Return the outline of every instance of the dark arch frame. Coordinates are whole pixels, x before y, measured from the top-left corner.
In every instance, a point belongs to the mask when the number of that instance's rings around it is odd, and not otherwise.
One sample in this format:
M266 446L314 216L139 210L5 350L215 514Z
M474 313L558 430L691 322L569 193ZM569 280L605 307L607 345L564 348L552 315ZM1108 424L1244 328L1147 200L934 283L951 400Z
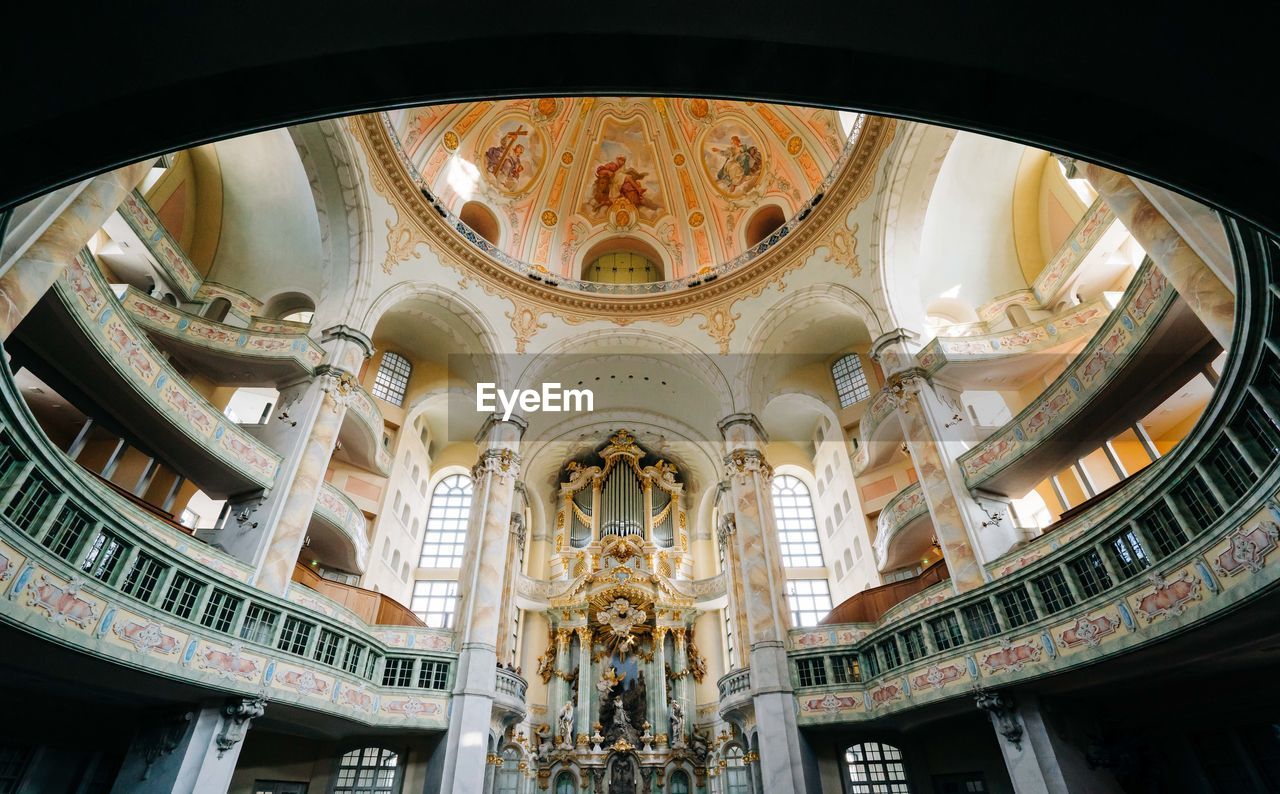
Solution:
M1138 6L1117 7L1093 31L1086 15L1069 23L1054 11L1012 3L987 6L835 3L789 12L762 0L744 0L728 15L673 0L656 0L639 14L631 6L554 2L537 15L517 12L516 4L498 0L479 26L467 4L391 4L358 12L339 0L315 0L307 4L267 4L248 15L228 4L151 4L123 10L106 5L79 8L71 25L56 4L34 5L0 56L7 72L24 76L6 85L0 150L10 154L0 189L0 208L126 162L236 134L370 109L495 96L652 93L785 101L856 109L973 130L1079 156L1173 187L1273 231L1280 231L1280 208L1269 195L1280 177L1280 155L1252 81L1272 73L1269 12L1173 6L1154 11ZM90 53L145 53L146 68L124 61L88 67L83 57L49 58L49 53ZM644 53L584 73L582 59L607 41L607 52ZM514 70L502 52L538 52Z

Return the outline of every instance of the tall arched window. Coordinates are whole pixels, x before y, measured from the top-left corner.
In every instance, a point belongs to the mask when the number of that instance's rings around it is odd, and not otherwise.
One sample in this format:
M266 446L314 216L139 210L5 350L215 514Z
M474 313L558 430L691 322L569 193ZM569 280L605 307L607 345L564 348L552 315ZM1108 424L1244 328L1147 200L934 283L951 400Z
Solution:
M333 790L334 794L390 794L398 790L398 754L390 750L376 747L367 747L350 751L341 757Z
M864 742L847 748L845 755L851 794L909 794L910 791L900 750L893 746L875 742Z
M429 568L459 568L462 562L469 512L471 508L473 495L473 484L469 475L457 474L443 478L436 486L432 493L422 548L420 567Z
M832 373L840 406L844 408L866 399L870 396L869 387L859 354L851 353L838 359L832 366Z
M778 475L772 481L773 508L785 567L820 567L824 564L812 501L808 488L800 479L789 475Z
M690 787L688 774L683 771L674 771L671 776L668 787L668 794L690 794Z
M740 747L734 746L727 749L724 759L726 765L723 773L725 794L749 794L750 789L749 774L743 756L743 751Z
M566 771L560 773L556 779L555 788L555 794L576 794L576 785L573 775Z
M412 368L410 363L404 356L388 351L383 353L375 379L373 387L373 395L390 403L397 406L403 405Z
M502 763L497 770L494 788L495 794L518 794L521 775L518 767L519 763L519 753L515 748L509 747L501 753Z

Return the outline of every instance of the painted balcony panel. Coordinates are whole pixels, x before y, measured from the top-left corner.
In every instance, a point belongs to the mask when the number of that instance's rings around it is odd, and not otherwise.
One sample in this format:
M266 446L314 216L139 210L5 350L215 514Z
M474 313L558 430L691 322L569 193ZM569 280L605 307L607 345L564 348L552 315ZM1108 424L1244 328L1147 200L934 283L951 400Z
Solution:
M124 199L118 210L119 214L143 242L175 291L187 301L195 298L203 282L203 278L194 264L165 228L141 194L135 190Z
M240 290L225 285L210 281L205 281L201 285L195 297L196 300L207 304L219 299L226 300L229 304L228 315L235 318L243 325L248 326L255 316L259 315L263 309L263 303L255 298Z
M859 423L859 442L858 449L852 460L854 473L858 474L878 468L888 462L890 456L898 449L905 439L901 426L894 415L894 406L887 390L882 390L873 395Z
M362 573L366 570L369 550L368 521L356 505L344 493L327 482L323 482L318 493L313 521L313 528L317 523L327 528L318 533L313 532L310 550L320 558L344 570Z
M999 332L962 336L937 336L917 356L918 363L928 376L944 377L950 383L968 385L984 389L1015 388L1043 374L1058 361L1058 355L1069 355L1094 336L1113 308L1105 299L1098 299L1069 309L1053 317L1023 326Z
M272 332L256 328L244 329L204 319L167 305L131 287L120 298L121 306L146 331L154 343L193 371L207 372L221 384L273 385L283 380L313 373L327 356L319 344L305 334Z
M29 317L21 329L23 341L37 354L30 365L42 364L74 389L100 397L100 405L137 438L167 452L166 463L215 498L271 485L281 462L281 456L230 421L179 375L120 306L95 263L84 252L64 272L54 289ZM90 345L60 344L67 333L84 334Z
M384 421L381 411L372 395L356 383L347 402L347 411L338 437L342 448L341 457L353 464L384 476L389 476L392 463L391 453L384 447Z
M1045 478L1066 467L1125 428L1132 417L1145 415L1207 364L1220 351L1204 327L1154 266L1148 262L1136 275L1119 306L1073 363L1034 401L998 431L960 456L959 461L968 487L1020 497Z
M299 587L285 600L248 585L249 570L211 549L194 551L199 542L177 532L81 473L46 441L7 376L2 384L4 469L0 478L0 621L103 660L226 692L264 695L271 701L292 704L370 726L441 730L446 726L454 657L451 633L412 626L372 626L318 594ZM5 508L26 478L39 477L53 496L32 520L16 526ZM447 674L415 678L410 687L383 686L379 659L389 655L411 659L415 670L447 670ZM305 648L287 651L280 630L290 617L308 625ZM257 636L242 630L250 606L274 614L273 630ZM128 572L143 560L160 570L153 586L128 585ZM346 664L346 649L359 650L358 664ZM333 654L328 656L320 641L332 642ZM119 551L107 555L108 542ZM217 603L232 605L220 613Z
M915 483L896 494L882 509L877 519L877 532L873 546L878 568L881 572L903 567L917 562L921 557L921 551L927 551L934 531L923 492L919 484Z
M1127 233L1119 223L1109 205L1098 198L1086 211L1068 237L1037 277L1032 287L1035 298L1043 305L1050 306L1062 299L1076 284L1083 265L1095 249L1111 249L1106 245L1098 245L1106 237L1123 236Z

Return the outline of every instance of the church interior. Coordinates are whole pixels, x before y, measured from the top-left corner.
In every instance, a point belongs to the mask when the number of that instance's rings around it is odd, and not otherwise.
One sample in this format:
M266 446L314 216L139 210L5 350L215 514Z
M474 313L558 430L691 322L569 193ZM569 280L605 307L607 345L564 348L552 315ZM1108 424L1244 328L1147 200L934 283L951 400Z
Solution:
M1028 144L875 113L711 97L585 95L500 98L416 105L310 121L216 140L111 169L23 202L6 215L0 250L0 663L0 691L17 717L0 728L0 792L288 794L894 794L1280 791L1274 611L1280 588L1280 369L1273 241L1249 225L1154 182ZM481 387L544 397L481 410ZM591 401L546 400L548 385Z

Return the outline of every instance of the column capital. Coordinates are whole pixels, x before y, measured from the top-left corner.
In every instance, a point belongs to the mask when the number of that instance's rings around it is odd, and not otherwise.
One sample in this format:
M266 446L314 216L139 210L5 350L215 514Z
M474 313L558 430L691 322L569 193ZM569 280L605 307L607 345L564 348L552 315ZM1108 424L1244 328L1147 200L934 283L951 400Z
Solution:
M870 350L871 357L880 364L887 375L914 366L915 358L911 347L919 338L915 332L900 327L892 329L873 340Z
M519 415L513 414L504 419L501 413L492 413L485 417L481 427L475 437L475 443L481 445L494 445L504 443L515 443L521 439L528 426L527 421Z
M772 479L773 470L762 452L756 449L740 448L730 452L723 460L728 476L735 477L741 482L753 475L758 475L767 483Z
M321 342L337 342L341 341L350 342L362 351L366 359L372 356L376 349L370 337L361 331L345 324L339 324L322 330Z
M503 481L510 477L518 476L521 459L519 454L508 448L487 449L482 453L471 471L472 480L479 480L484 474L493 474Z
M733 413L718 422L717 426L725 440L731 444L739 443L743 441L763 443L768 443L768 436L758 419L753 413Z
M222 707L223 727L216 738L219 759L244 738L253 719L264 716L266 701L263 697L242 697L228 700Z

